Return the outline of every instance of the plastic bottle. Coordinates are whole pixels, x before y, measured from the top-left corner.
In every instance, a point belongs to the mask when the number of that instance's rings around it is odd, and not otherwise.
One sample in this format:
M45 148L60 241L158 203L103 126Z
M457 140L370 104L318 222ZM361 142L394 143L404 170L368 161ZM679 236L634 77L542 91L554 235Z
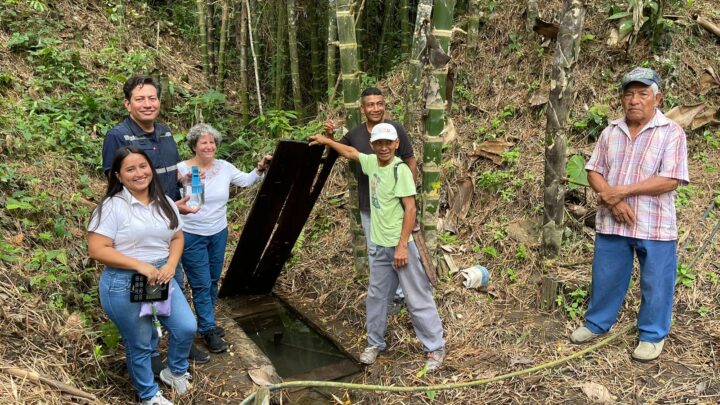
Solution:
M198 166L192 166L191 184L186 186L186 195L189 195L190 197L187 203L187 207L194 209L199 209L204 203L204 183L200 177L200 171Z

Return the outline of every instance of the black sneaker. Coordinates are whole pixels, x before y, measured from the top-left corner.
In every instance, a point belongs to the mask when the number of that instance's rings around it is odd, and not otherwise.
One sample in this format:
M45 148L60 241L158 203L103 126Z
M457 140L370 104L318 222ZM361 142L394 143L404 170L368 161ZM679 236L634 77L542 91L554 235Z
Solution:
M160 373L165 367L163 363L162 359L160 355L152 357L151 358L151 366L153 373L156 378L158 378Z
M193 342L188 359L198 364L203 364L209 362L210 358L209 354L197 348Z
M217 335L221 337L224 337L225 335L225 329L220 326L215 326L215 330Z
M221 336L218 332L217 328L216 328L202 335L205 343L210 352L215 353L221 353L227 351L227 343L223 340Z

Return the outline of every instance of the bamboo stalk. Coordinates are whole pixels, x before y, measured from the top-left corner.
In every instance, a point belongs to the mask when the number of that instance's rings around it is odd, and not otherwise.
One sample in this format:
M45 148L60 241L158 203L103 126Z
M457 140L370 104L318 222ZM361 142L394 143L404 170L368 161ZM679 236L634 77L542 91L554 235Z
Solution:
M327 78L327 87L328 95L332 91L336 82L337 75L336 72L336 58L337 36L336 4L336 0L328 0L328 26L327 49L326 56Z
M208 47L207 36L206 20L205 11L205 0L196 0L197 13L198 17L198 26L200 41L200 47L202 58L202 63L203 73L205 74L206 80L210 81L209 74L210 71L209 66Z
M263 109L261 93L259 79L257 53L256 55L255 49L252 30L251 14L250 10L249 0L245 0L246 10L247 8L247 14L248 32L251 51L253 58L254 71L257 97L260 115L263 115Z
M433 0L419 0L416 17L415 28L413 34L413 40L411 53L409 63L409 97L406 98L406 114L403 124L409 131L413 131L415 124L419 118L419 110L422 103L419 99L421 70L420 62L419 58L426 45L426 39L421 30L423 20L430 20L433 7Z
M285 30L286 24L282 23L278 23L276 28L275 47L275 52L274 63L275 67L274 74L274 108L280 110L283 106L283 98L285 91L284 71L285 65ZM284 0L277 0L275 4L276 7L277 17L279 21L286 21L286 8L284 4Z
M574 69L580 49L580 37L584 21L585 9L583 0L565 0L563 18L559 29L552 73L549 102L548 103L545 148L543 239L543 247L546 254L552 257L559 253L564 229L563 220L564 211L565 187L562 180L565 176L565 167L567 143L567 136L565 128L573 99L574 85Z
M288 27L288 46L290 62L293 103L294 110L298 113L298 117L302 115L302 98L300 84L299 65L297 43L297 17L296 4L295 0L286 0L287 9L286 10Z
M320 2L314 2L311 2L309 14L310 34L310 50L311 62L310 69L312 84L311 93L314 106L321 98L321 79L323 75L321 63L320 46L320 39L321 35L319 31L324 25L320 24L321 18L319 10L321 9Z
M443 143L441 134L445 127L445 86L447 75L447 66L430 71L427 77L425 106L428 110L428 114L425 127L423 149L422 214L421 212L422 228L428 250L433 253L437 246L438 214L441 178L440 169L442 162L442 147ZM443 51L450 55L450 34L456 0L440 0L435 3L432 15L432 20L434 28L433 33Z
M399 15L401 26L401 51L404 57L410 54L411 50L412 42L411 40L412 36L412 31L411 33L412 26L410 22L409 4L409 0L400 0L399 9Z
M385 44L388 30L391 29L390 24L394 16L394 7L397 0L387 0L383 2L383 9L384 17L380 35L377 54L375 56L376 63L375 68L379 75L381 75L390 67L385 64L386 58L384 58ZM392 29L397 29L394 26Z
M217 82L216 88L220 91L223 91L224 87L225 67L225 57L228 28L229 0L222 0L221 8L222 6L220 37L219 48L217 59L218 63Z
M355 28L356 22L352 12L352 0L336 0L336 14L340 55L341 75L343 87L344 105L346 112L346 123L350 129L360 125L360 115L359 102L360 88L357 50L356 32ZM351 229L355 271L356 277L368 273L367 250L365 238L361 224L358 205L357 184L354 172L354 165L350 164L347 179L350 192L350 201Z
M7 374L17 377L26 379L35 383L48 385L70 395L77 397L95 401L98 398L93 394L89 393L74 387L52 379L43 376L35 372L13 367L5 366L0 366L0 369Z
M699 16L696 20L697 24L708 31L708 32L712 33L717 36L720 37L720 27L719 27L706 18Z
M481 14L480 7L480 0L470 0L469 7L468 26L466 46L466 59L472 63L472 61L477 55L479 36L480 18Z
M247 52L248 40L247 35L248 31L247 27L248 13L248 9L244 4L240 4L240 18L236 20L237 24L236 47L239 51L240 55L239 72L240 85L239 98L240 110L243 124L246 125L249 121L249 98L248 94L249 88L247 70Z
M209 79L212 84L214 84L216 80L216 53L215 32L214 19L215 21L214 6L214 0L206 0L206 20L207 36L208 58Z

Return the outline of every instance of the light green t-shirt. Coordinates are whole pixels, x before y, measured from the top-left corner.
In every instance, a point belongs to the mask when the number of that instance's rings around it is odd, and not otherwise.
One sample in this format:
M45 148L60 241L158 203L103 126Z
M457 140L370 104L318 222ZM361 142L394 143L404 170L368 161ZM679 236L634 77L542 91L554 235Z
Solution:
M402 161L398 156L388 165L384 167L379 167L376 155L372 154L368 155L360 153L359 160L363 171L369 178L369 191L371 215L371 239L376 245L384 247L396 247L400 238L404 213L400 198L415 195L416 191L412 174L407 164L400 164L397 168L397 182L395 182L393 166Z

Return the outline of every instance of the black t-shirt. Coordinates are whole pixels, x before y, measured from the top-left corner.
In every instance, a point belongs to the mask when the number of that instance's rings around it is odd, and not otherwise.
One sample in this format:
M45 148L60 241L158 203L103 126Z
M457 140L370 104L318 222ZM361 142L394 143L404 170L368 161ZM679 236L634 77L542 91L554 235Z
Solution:
M348 132L339 142L346 145L352 146L360 152L366 154L374 154L369 141L370 135L365 122ZM354 162L357 181L358 183L358 192L359 206L360 210L366 211L370 211L369 194L369 182L368 178L362 171L359 162ZM395 155L404 160L414 156L411 142L404 127L399 122L393 121L383 121L394 126L398 134L399 141L399 145Z

